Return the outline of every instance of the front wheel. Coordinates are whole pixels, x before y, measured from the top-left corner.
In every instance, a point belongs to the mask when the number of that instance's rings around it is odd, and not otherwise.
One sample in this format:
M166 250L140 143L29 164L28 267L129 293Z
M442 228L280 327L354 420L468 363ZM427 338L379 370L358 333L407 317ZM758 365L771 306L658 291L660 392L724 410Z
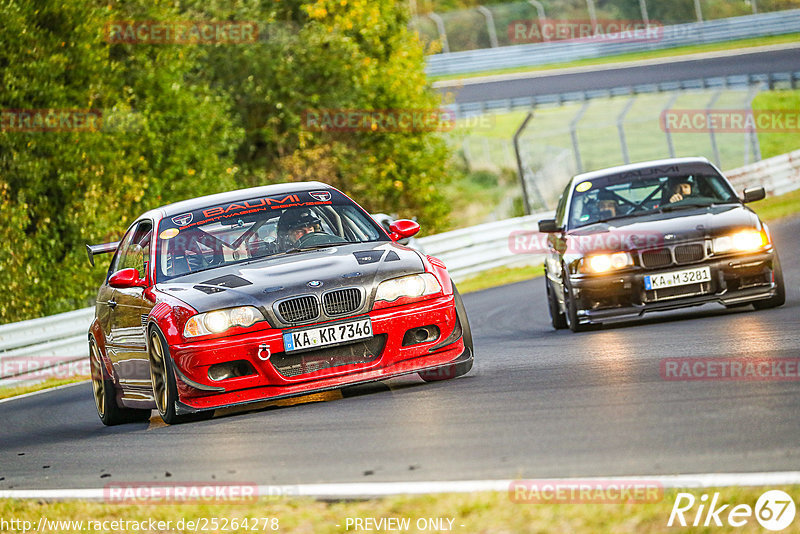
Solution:
M565 317L567 325L573 333L582 332L592 329L592 325L579 323L578 317L578 313L577 299L575 298L572 290L566 282L564 285L564 297L566 309Z
M178 399L177 389L172 361L169 355L168 346L162 334L154 327L150 332L149 353L151 381L156 404L159 414L164 422L170 425L206 419L213 417L213 411L206 411L193 414L177 415L176 410L176 403Z
M93 395L98 416L104 425L111 426L128 423L148 421L152 410L140 409L122 408L117 404L116 395L116 389L113 382L110 378L105 378L105 373L103 369L102 359L94 339L90 339L89 348Z
M546 294L548 303L548 307L552 325L555 330L568 328L567 320L564 313L561 310L553 289L551 284L545 273Z
M455 378L464 375L470 371L473 365L473 359L469 361L450 365L432 370L428 371L418 372L419 376L426 382L433 382ZM469 349L470 354L474 356L474 349L471 329L464 304L460 294L453 283L453 289L457 320L461 327L462 331L462 337L465 349Z
M754 302L753 305L756 310L768 309L780 306L785 303L785 288L780 261L777 252L774 252L773 267L773 276L776 287L776 294L772 297L768 299Z

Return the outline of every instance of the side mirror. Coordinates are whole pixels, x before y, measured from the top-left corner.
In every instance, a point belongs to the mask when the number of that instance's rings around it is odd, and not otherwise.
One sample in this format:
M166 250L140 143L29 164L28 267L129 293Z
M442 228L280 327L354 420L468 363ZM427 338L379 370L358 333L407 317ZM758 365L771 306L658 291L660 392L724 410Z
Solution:
M414 221L405 219L401 219L391 223L389 227L390 229L390 238L394 241L398 241L398 240L411 237L420 231L420 225Z
M560 231L560 228L557 227L555 219L546 219L538 221L538 228L540 232L545 233L552 233Z
M752 202L764 199L766 195L765 190L763 186L759 186L755 187L746 188L743 192L743 197L742 202L747 203Z
M147 285L146 280L140 279L139 276L138 270L134 268L126 268L114 273L109 279L109 286L114 288L121 289L136 287L146 287Z

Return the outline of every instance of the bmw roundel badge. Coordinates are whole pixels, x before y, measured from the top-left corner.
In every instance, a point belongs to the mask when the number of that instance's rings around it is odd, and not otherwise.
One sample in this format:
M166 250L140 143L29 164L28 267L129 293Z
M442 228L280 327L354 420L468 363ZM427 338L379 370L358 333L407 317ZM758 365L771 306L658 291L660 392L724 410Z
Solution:
M316 288L317 287L321 287L323 284L323 282L318 280L312 280L307 283L308 287Z

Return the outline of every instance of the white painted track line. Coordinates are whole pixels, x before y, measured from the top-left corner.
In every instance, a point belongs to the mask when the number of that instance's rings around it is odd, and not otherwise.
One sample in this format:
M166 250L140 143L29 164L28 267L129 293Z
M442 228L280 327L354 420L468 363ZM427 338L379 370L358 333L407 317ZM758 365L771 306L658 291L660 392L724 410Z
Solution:
M357 498L423 494L491 492L507 492L513 480L468 480L461 481L380 482L368 483L312 484L258 486L258 495L262 497L306 497L327 499L332 498ZM749 486L761 486L770 487L800 484L800 471L783 472L682 474L665 476L658 475L535 479L538 483L553 482L568 483L572 481L588 482L643 481L659 483L665 488L695 488ZM104 500L104 488L84 489L14 490L0 490L0 499L35 499L51 501L68 500ZM175 486L214 486L213 482L175 482ZM114 487L124 486L124 482L113 482ZM163 490L164 486L160 485L153 488Z

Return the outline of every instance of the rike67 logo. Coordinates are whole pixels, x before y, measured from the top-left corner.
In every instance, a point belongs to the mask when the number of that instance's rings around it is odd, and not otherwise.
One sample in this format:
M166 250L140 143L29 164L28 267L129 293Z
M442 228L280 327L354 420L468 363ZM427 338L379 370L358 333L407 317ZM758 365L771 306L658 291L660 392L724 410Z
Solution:
M678 493L667 523L667 527L678 526L686 527L690 525L696 527L701 526L705 527L714 526L722 527L726 524L731 527L737 528L745 526L754 518L764 529L772 531L780 531L786 528L793 522L796 512L795 502L786 492L779 490L768 490L761 495L757 501L754 508L746 504L721 504L720 499L720 492L715 492L710 500L708 495L704 494L698 499L691 493Z

